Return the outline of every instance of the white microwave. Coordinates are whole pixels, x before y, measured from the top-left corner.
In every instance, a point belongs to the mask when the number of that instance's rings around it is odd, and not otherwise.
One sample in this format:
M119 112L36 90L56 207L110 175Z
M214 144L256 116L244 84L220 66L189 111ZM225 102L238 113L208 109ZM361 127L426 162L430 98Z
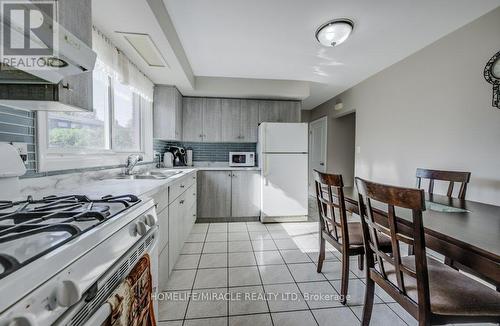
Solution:
M253 152L230 152L229 155L229 166L234 167L251 167L255 166L255 153Z

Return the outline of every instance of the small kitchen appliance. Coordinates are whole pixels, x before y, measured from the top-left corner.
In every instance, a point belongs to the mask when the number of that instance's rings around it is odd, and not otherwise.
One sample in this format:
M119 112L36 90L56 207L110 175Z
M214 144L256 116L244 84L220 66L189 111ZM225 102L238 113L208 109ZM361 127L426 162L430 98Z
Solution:
M169 151L168 151L164 153L163 158L163 167L166 168L173 168L174 160L174 155Z
M173 165L175 167L179 167L186 166L187 164L187 159L186 150L184 147L178 146L170 146L167 150L172 153L174 158Z
M193 152L192 148L188 148L186 151L186 160L187 166L193 166Z
M259 127L258 155L261 169L261 222L280 222L303 221L308 220L308 123L262 123Z
M230 152L229 155L229 166L232 167L251 167L255 166L255 153L253 152Z

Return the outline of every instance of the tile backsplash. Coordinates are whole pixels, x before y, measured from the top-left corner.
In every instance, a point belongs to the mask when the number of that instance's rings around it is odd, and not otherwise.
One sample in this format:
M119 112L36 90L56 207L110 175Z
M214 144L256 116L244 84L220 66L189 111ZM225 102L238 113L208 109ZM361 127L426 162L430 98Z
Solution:
M110 166L85 169L77 169L61 171L43 172L44 173L37 172L36 124L36 112L24 111L0 106L0 142L19 142L28 144L28 159L26 163L27 171L25 178L38 177L61 174L72 173L80 171L94 171L112 168L116 168L121 166ZM159 140L154 140L154 150L163 154L168 146L182 146L193 149L193 161L200 162L228 162L229 158L229 152L256 152L257 143L213 143L191 142L170 142Z
M27 173L21 178L29 178L50 176L64 174L69 174L78 172L97 171L119 168L124 166L124 164L111 166L103 166L91 168L75 169L45 172L37 172L37 159L36 136L36 112L20 110L0 106L0 142L13 142L28 143L28 159L26 163ZM138 165L146 165L152 162L142 162Z
M0 142L13 142L28 143L28 159L26 163L27 172L26 176L32 176L36 174L36 143L35 139L36 131L36 113L27 111L13 109L1 106L0 107Z
M193 142L183 142L165 141L154 139L154 150L163 154L169 146L182 146L186 148L193 148L193 161L198 162L229 162L229 152L256 152L257 143L215 143Z

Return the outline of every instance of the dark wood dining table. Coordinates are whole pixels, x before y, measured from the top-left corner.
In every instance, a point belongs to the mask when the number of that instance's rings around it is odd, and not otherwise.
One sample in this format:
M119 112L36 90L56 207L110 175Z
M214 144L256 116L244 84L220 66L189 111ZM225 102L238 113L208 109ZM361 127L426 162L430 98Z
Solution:
M434 194L426 194L427 209L423 213L423 220L426 237L426 247L454 260L463 269L478 274L486 280L500 288L500 207L472 201L456 199ZM358 204L358 195L355 187L345 187L344 192L347 210L359 215ZM402 233L410 234L411 211L405 210L397 210L398 226ZM374 218L382 223L386 222L384 207L373 204L378 209ZM450 211L442 211L443 206L448 207Z

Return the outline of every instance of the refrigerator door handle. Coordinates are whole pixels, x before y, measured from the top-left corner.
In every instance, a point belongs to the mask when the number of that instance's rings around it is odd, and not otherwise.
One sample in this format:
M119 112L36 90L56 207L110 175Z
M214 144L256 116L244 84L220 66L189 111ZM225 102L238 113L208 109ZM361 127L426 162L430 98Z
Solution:
M265 184L267 187L269 183L268 180L267 175L268 177L268 159L267 154L264 158L264 159L263 176L265 180Z

